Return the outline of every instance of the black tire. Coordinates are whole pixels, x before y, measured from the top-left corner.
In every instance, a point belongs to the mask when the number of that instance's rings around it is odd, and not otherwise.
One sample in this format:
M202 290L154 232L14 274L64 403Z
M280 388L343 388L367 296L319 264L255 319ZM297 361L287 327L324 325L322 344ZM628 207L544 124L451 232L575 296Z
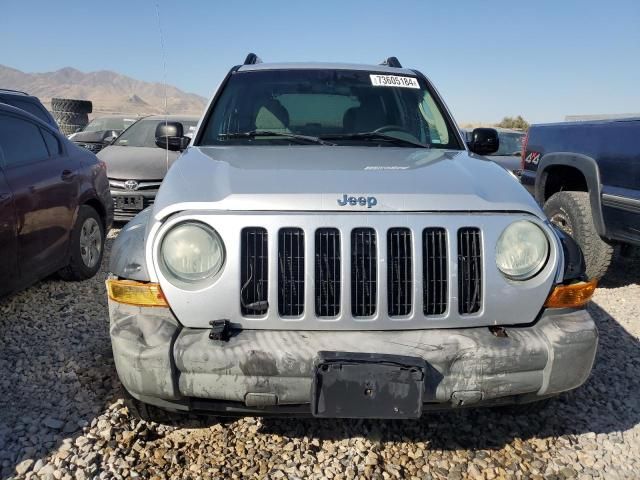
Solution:
M60 131L63 135L70 135L77 132L81 131L84 127L83 125L78 125L58 124Z
M88 115L84 113L60 112L53 112L53 116L58 124L77 125L81 125L86 126L89 121Z
M51 102L52 110L54 111L67 112L80 113L87 114L92 113L92 102L85 100L68 99L60 98L52 98Z
M104 227L101 219L96 210L89 206L85 205L79 207L78 216L74 227L71 233L70 246L70 253L69 264L58 272L61 278L68 281L79 281L88 279L94 276L100 269L104 250L105 236Z
M614 249L611 245L601 239L595 229L588 192L570 191L562 191L551 196L544 205L544 211L552 223L574 238L582 250L586 265L586 273L589 278L601 278L606 272L612 260Z

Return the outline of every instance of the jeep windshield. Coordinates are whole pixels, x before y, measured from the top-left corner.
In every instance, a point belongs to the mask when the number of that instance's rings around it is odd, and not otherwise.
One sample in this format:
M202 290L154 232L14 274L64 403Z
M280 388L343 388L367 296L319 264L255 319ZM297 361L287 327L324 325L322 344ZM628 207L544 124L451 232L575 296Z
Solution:
M306 145L310 144L384 146L418 148L423 147L454 149L463 149L450 124L448 118L423 79L415 75L383 73L357 70L285 69L243 72L237 71L232 74L208 115L196 145L202 146L245 145Z

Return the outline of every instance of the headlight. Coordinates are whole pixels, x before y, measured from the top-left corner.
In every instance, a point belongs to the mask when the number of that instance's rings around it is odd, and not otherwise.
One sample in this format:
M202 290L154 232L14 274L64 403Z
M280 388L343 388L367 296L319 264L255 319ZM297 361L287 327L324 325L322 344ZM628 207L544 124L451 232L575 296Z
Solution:
M504 230L498 240L496 247L496 263L499 270L507 277L514 280L525 280L531 278L541 270L547 260L549 249L549 244L547 236L540 227L530 221L522 220L513 223Z
M223 267L225 255L223 242L215 230L205 224L197 222L184 222L173 227L166 233L162 241L160 250L161 264L162 269L170 281L193 283L215 276Z

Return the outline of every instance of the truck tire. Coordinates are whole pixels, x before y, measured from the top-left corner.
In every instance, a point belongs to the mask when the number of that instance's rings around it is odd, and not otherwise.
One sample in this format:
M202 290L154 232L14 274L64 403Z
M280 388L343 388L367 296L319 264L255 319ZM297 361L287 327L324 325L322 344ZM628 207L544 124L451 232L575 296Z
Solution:
M588 192L572 191L562 191L552 195L546 202L543 208L545 213L552 223L574 238L582 250L586 265L586 273L589 278L601 278L606 272L611 262L614 251L613 247L601 239L595 229Z
M68 265L60 270L58 273L61 278L68 281L79 281L91 278L97 273L101 266L104 248L105 238L104 228L102 220L94 208L87 205L81 205L79 210L75 225L71 235L69 248L70 252Z
M60 131L62 134L67 136L78 132L82 130L86 125L80 125L62 124L58 124Z
M66 99L62 98L52 98L51 102L52 110L55 111L63 112L82 113L87 114L92 113L92 102L87 100Z
M87 114L83 113L63 112L54 111L53 114L54 118L58 124L77 125L84 125L88 124L89 119Z

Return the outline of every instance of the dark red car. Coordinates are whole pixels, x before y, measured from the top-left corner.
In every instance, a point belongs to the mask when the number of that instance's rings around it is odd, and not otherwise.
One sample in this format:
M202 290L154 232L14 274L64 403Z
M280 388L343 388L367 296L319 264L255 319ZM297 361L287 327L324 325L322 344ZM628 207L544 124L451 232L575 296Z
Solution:
M105 166L89 151L75 145L56 130L32 115L20 109L0 103L0 296L25 287L55 272L67 280L82 280L92 277L99 270L104 248L105 234L112 224L113 208Z

